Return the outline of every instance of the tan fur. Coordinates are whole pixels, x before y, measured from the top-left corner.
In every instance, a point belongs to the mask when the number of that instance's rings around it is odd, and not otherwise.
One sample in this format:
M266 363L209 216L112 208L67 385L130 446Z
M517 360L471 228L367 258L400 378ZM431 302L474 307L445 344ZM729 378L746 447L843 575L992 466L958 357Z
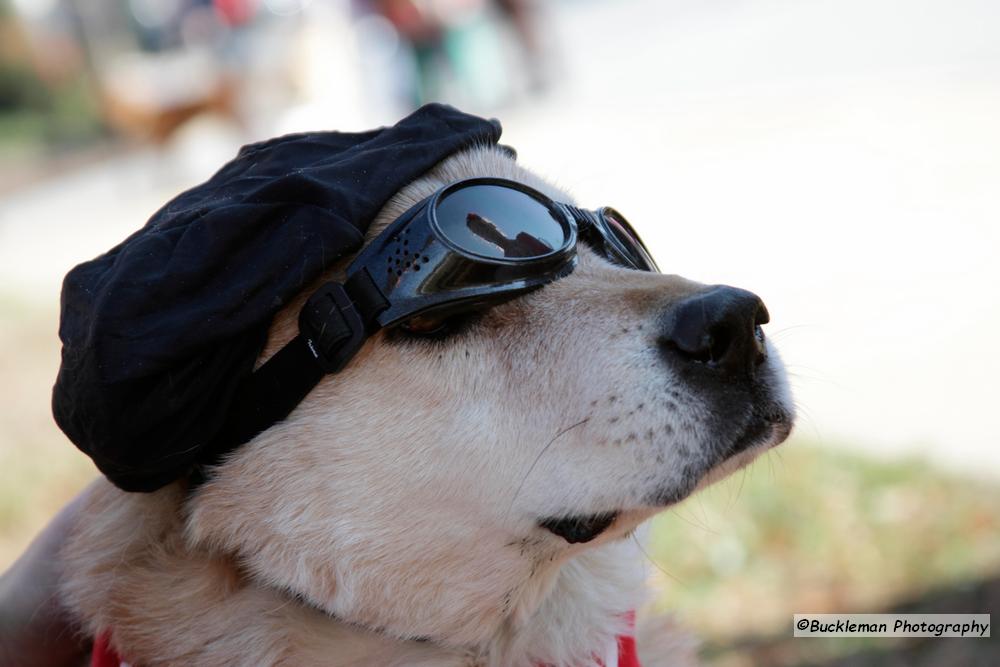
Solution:
M402 340L384 332L372 337L344 372L326 378L289 417L235 452L191 495L180 482L151 495L127 495L98 480L87 516L67 549L70 575L63 592L90 635L109 628L124 657L139 665L410 665L528 667L538 664L589 665L612 650L625 613L643 603L643 561L628 533L662 508L643 500L659 488L691 488L745 463L788 433L781 434L697 479L685 479L687 464L711 443L708 412L660 363L656 353L657 319L671 303L703 287L682 278L621 270L581 246L579 266L571 275L527 296L493 308L453 342ZM498 176L526 182L565 202L571 200L497 151L482 149L455 155L397 195L378 216L369 238L414 203L449 182L474 176ZM536 526L539 517L591 513L611 508L623 510L613 526L590 544L570 545ZM655 632L661 645L645 666L692 664L693 647ZM297 312L308 291L275 318L264 359L295 335ZM779 361L772 351L769 369L781 403L791 411Z

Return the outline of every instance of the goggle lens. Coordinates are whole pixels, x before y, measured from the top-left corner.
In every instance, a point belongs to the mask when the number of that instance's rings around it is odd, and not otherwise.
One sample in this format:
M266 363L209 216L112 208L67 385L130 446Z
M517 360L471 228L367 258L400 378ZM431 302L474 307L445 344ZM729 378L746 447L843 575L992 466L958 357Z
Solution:
M435 213L440 231L453 243L467 252L491 259L527 259L543 257L563 248L568 240L569 229L556 212L543 202L520 190L488 184L480 184L458 188L442 197L438 202Z
M607 207L600 211L608 229L615 236L614 240L625 255L633 265L642 270L658 272L658 268L641 239L632 227L622 215L614 209Z

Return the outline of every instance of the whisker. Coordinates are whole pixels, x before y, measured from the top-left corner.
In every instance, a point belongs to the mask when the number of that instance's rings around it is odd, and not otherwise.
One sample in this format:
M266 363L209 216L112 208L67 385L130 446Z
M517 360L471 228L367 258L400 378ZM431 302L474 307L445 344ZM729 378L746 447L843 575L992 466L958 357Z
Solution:
M788 370L786 368L786 375L792 380L803 380L815 383L824 383L835 387L839 386L837 382L821 376L808 374L800 372Z
M801 329L811 329L818 328L813 324L799 324L795 325L791 325L772 331L768 331L766 335L773 340L776 340L781 337L790 332L796 332Z
M822 373L823 371L821 368L804 364L796 363L787 363L787 361L784 365L786 369L789 368L797 368L815 372Z
M686 588L688 584L676 576L672 574L654 560L639 541L635 533L631 533L631 537L640 551L649 562L662 573L680 585Z
M713 530L703 523L697 522L693 519L690 520L686 518L675 508L671 508L669 512L682 521L695 528L697 528L715 536L721 536L718 532Z
M744 466L740 478L739 484L736 491L735 498L729 505L727 509L732 510L735 506L742 492L750 466L754 465L757 461L753 461L749 466Z
M517 488L504 517L506 519L513 507L528 478L539 462L542 457L549 449L556 440L569 431L582 425L588 422L590 418L587 417L557 432L555 436L546 444L538 454L525 474Z
M821 443L825 440L814 417L806 407L797 401L795 401L796 410L804 419L799 421L805 421L810 427L816 440Z
M825 383L838 388L843 388L842 384L823 369L806 365L785 363L785 370L788 375Z
M696 503L706 523L709 522L709 518L707 509L704 502L704 498L705 494L701 493L695 496Z
M775 451L775 456L778 460L778 461L782 466L783 467L787 468L787 464L782 455L782 452L779 451Z

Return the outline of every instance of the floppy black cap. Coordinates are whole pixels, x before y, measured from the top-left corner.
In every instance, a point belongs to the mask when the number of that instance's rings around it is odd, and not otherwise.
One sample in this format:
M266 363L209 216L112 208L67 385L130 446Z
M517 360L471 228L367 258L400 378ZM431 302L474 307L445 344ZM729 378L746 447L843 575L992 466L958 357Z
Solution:
M59 334L63 344L61 365L53 392L53 414L59 426L114 484L127 491L152 491L186 474L202 458L225 421L240 382L252 372L274 314L337 260L360 249L366 228L391 196L454 152L477 145L494 145L500 139L501 125L440 105L426 105L394 126L361 133L318 132L290 135L245 147L210 179L172 199L139 230L110 251L69 271L63 283Z

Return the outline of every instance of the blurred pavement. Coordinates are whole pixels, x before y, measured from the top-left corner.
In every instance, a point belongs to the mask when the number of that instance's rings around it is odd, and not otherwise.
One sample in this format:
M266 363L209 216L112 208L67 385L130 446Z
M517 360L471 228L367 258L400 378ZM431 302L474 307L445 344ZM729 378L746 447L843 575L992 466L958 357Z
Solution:
M520 160L573 192L584 206L612 205L624 212L647 239L664 271L700 280L744 286L763 296L773 317L768 329L791 367L802 416L799 433L833 446L860 446L877 455L921 454L977 474L1000 477L1000 427L991 415L1000 396L1000 360L995 351L1000 315L1000 54L1000 5L993 0L800 0L796 2L721 0L697 2L632 0L616 2L558 2L549 8L565 81L543 99L494 113L505 123L504 140L518 148ZM115 245L177 191L204 179L246 139L227 126L205 118L189 128L162 152L141 150L0 198L0 282L4 293L55 305L61 276L73 265Z

